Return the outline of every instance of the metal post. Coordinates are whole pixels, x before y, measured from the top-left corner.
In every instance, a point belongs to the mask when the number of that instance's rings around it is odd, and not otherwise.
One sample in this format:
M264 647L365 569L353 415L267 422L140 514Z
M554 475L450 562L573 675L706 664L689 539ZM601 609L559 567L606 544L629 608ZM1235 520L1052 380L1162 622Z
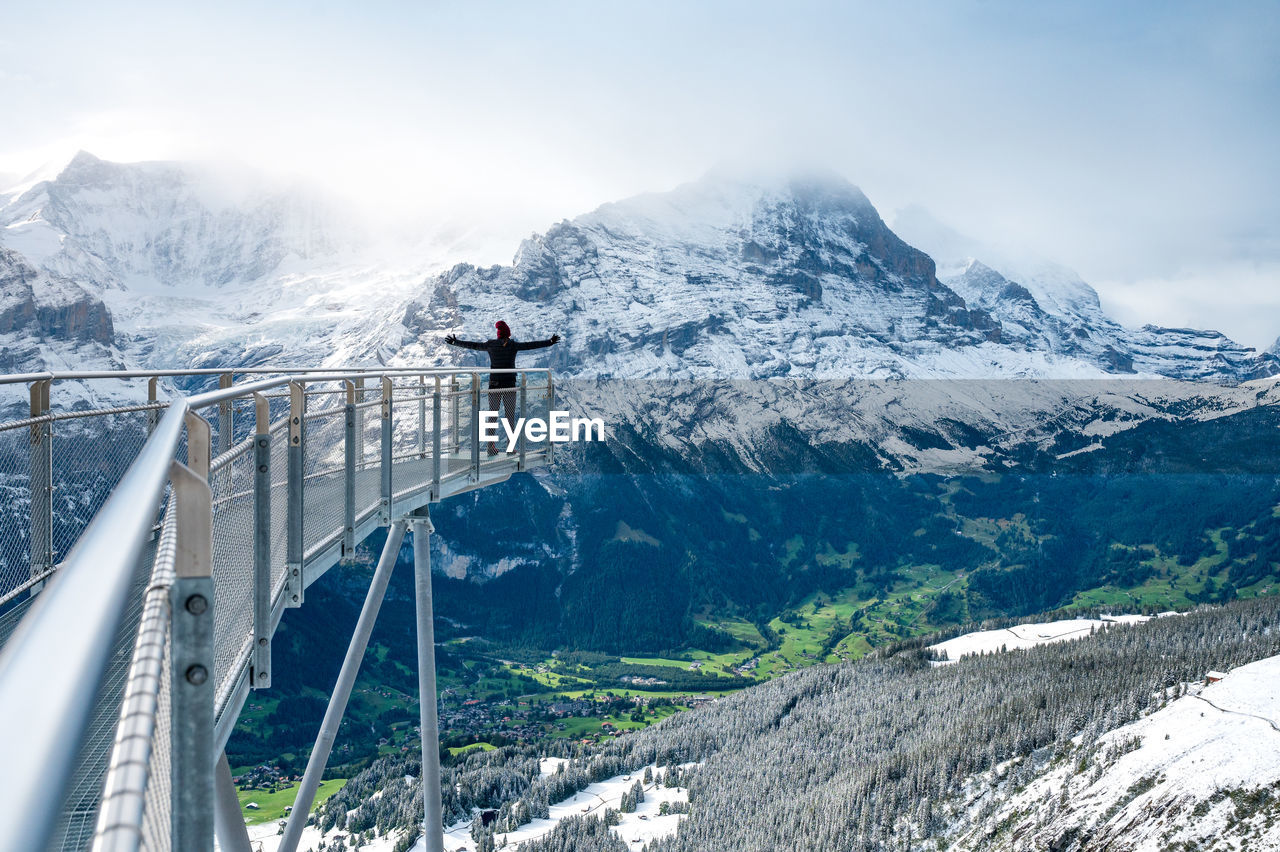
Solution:
M364 410L361 408L356 410L356 420L355 424L356 434L356 452L357 464L361 470L364 466ZM355 379L356 394L355 403L364 403L365 379L362 377Z
M148 381L148 403L155 404L158 400L158 377L151 377ZM147 426L146 426L148 437L153 432L159 419L159 413L158 409L149 409L146 414L147 420Z
M418 427L417 446L419 458L425 458L426 446L425 434L426 430L426 376L419 376L418 411Z
M547 407L547 417L549 423L554 409L554 393L552 377L550 371L545 373L547 385L546 391ZM554 443L548 439L545 445L546 462L550 464L552 460Z
M357 420L356 399L356 384L348 379L346 385L345 427L344 440L344 532L342 548L342 556L349 559L354 553L355 546L354 535L355 511L355 484L357 457L357 447L356 424Z
M479 424L479 410L480 402L479 379L478 374L471 373L471 399L472 407L470 420L471 432L471 466L470 479L474 482L479 480L480 453Z
M381 414L381 513L384 524L390 521L393 496L392 490L393 446L392 399L393 387L391 378L384 376L381 383L382 389Z
M441 432L441 378L437 375L435 379L435 390L432 405L432 427L433 431L432 444L432 488L429 500L440 500L441 454L442 437Z
M256 428L254 443L254 596L254 634L250 684L252 688L263 689L271 686L271 485L271 444L269 402L265 396L254 393Z
M306 825L318 786L340 724L394 566L397 560L406 526L405 520L397 520L392 524L348 648L319 732L277 852L295 852L302 832Z
M213 705L214 699L213 615L214 589L211 576L212 546L212 496L207 480L207 461L204 466L188 466L174 460L169 470L176 501L176 538L175 577L171 592L170 763L171 831L172 849L213 851L214 827L210 803L214 797ZM200 417L188 414L189 457L196 461L208 459L209 425Z
M34 578L44 573L53 566L52 482L52 432L50 422L34 423L30 428L30 577ZM30 389L30 410L32 418L46 416L50 410L50 379L33 382ZM43 584L32 586L30 594L34 595Z
M520 373L519 414L520 422L524 423L527 416L527 373ZM517 470L525 471L526 453L526 443L525 432L522 427L518 439L519 452Z
M201 416L189 410L184 416L184 421L188 434L186 466L207 480L210 471L211 449L210 423Z
M302 573L304 553L303 527L304 517L304 419L306 407L306 398L303 383L290 382L289 441L287 459L287 537L285 602L287 607L297 607L303 604L303 580Z
M460 444L461 436L459 430L459 400L457 375L453 374L450 378L451 424L452 453L457 455L460 451Z
M233 409L231 400L226 400L218 404L219 425L218 430L218 454L228 451L233 443ZM223 389L232 387L235 378L231 372L219 375L219 387Z
M232 778L227 757L224 750L219 756L215 770L215 802L214 825L219 848L223 852L251 852L251 845Z
M434 641L433 609L429 536L434 530L425 506L421 515L413 518L413 542L419 678L420 722L422 758L422 785L424 801L424 821L423 830L426 852L443 852L443 833Z

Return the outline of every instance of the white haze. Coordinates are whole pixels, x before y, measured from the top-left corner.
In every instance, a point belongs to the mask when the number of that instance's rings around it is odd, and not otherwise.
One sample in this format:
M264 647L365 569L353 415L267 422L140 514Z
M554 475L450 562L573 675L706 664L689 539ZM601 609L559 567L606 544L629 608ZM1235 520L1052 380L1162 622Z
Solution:
M861 186L885 215L913 203L987 242L1075 267L1126 320L1214 326L1247 343L1266 347L1280 330L1274 299L1280 262L1280 161L1272 152L1280 123L1280 18L1268 2L1117 4L744 2L548 3L226 3L191 9L149 1L123 8L85 3L15 4L0 31L0 173L23 174L84 148L106 159L228 159L322 184L335 194L356 198L374 222L396 221L410 233L448 227L465 236L480 262L508 262L520 237L619 197L673 187L718 165L830 167Z

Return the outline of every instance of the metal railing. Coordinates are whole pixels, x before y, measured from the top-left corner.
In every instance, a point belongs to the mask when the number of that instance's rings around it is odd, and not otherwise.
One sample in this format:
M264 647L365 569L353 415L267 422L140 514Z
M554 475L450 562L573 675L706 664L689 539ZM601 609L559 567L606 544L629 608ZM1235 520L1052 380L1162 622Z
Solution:
M306 588L378 526L424 524L429 503L496 482L551 460L552 444L521 439L515 453L489 453L480 440L480 414L489 407L484 370L248 370L48 374L0 377L0 384L28 383L31 416L0 424L0 492L8 498L0 532L0 642L17 621L0 654L0 757L9 778L24 779L0 801L0 849L211 849L215 765L249 692L271 684L271 639L285 609L304 605ZM88 410L53 410L59 382L118 382L145 378L148 401ZM549 418L555 396L549 370L515 370L518 416ZM162 377L218 377L218 389L165 401L158 397Z

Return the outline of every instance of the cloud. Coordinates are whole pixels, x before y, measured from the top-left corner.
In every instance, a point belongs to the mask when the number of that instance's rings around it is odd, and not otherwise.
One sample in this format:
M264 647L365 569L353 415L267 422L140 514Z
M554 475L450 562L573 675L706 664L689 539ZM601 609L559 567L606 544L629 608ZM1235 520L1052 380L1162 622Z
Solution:
M1262 351L1270 347L1280 337L1280 262L1241 262L1177 273L1173 275L1132 280L1104 280L1096 282L1104 307L1125 325L1135 326L1148 323L1168 326L1218 330L1235 340Z
M228 158L317 181L384 214L467 221L512 245L530 231L633 193L670 188L723 162L819 164L846 174L884 211L919 202L968 233L1066 263L1097 282L1177 278L1183 270L1280 259L1280 161L1271 151L1280 132L1280 18L1269 3L1051 4L1012 2L739 2L592 4L554 0L536 4L410 4L378 1L354 5L226 3L196 9L144 1L125 10L92 4L22 4L6 12L11 31L27 34L5 47L5 68L31 78L0 77L7 121L0 128L0 172L25 173L48 150L86 148L108 158ZM1218 284L1225 303L1235 298L1231 283Z

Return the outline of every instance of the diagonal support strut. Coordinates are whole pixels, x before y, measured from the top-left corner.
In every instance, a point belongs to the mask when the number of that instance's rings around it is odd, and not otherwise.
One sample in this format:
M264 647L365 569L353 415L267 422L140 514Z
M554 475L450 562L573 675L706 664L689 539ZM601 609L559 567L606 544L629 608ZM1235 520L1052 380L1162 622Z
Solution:
M420 724L422 759L422 784L424 803L424 824L425 852L443 852L443 833L433 616L429 535L434 531L427 508L412 517L419 678Z
M406 527L405 520L396 520L391 526L345 657L318 735L307 764L278 852L296 852L302 832L306 825L319 784L343 716L400 549Z

